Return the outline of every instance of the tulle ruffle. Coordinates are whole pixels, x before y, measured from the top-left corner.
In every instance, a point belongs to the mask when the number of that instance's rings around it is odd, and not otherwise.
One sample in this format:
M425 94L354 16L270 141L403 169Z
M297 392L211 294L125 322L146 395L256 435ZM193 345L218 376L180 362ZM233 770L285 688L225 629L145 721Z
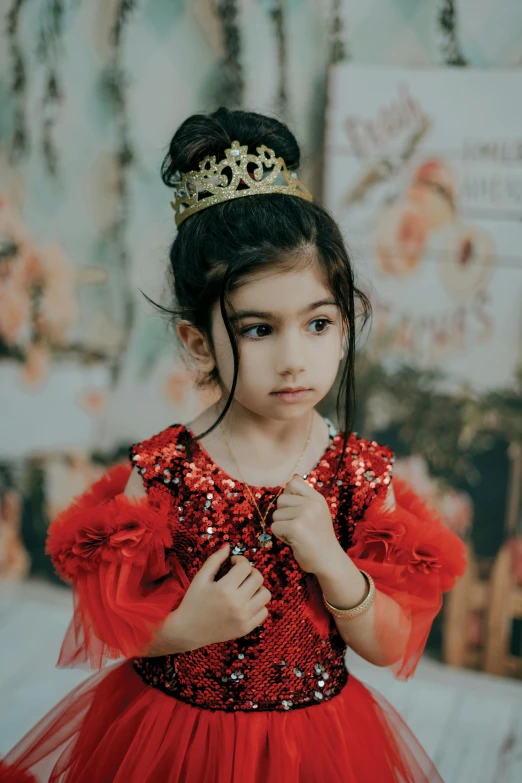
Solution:
M167 493L157 496L153 505L147 497L138 501L127 498L122 493L130 473L130 467L118 466L105 475L55 519L48 530L47 550L59 575L73 585L74 614L60 651L58 667L81 666L88 663L94 668L100 668L109 659L138 656L146 651L156 631L171 611L178 607L190 582L177 558L166 550L172 546L171 518L172 500Z
M412 676L424 650L433 620L441 608L443 593L451 589L466 569L466 548L463 542L444 525L437 513L426 504L401 479L393 478L395 502L391 508L385 499L377 498L369 507L363 519L357 523L352 546L347 551L356 566L370 574L375 581L377 591L373 609L376 633L382 650L388 656L390 669L398 679L406 679Z
M128 660L102 671L81 684L61 702L15 746L4 760L4 773L22 776L9 778L0 775L0 781L31 781L22 775L32 774L35 780L53 783L224 783L321 783L326 780L332 783L443 783L431 761L401 718L385 699L352 676L339 696L323 704L288 712L232 713L197 709L143 683Z

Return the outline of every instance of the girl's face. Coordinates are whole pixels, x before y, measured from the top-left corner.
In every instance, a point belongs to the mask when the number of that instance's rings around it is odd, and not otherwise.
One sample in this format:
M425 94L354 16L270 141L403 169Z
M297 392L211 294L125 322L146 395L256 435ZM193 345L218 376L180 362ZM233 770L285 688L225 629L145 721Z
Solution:
M239 374L234 397L236 402L257 416L280 420L297 419L321 401L333 385L343 353L343 331L340 311L313 264L309 264L298 269L266 273L250 279L229 295L236 314L230 313L230 319L235 330L240 354ZM224 390L229 395L233 380L233 354L218 302L212 313L212 332L218 368ZM285 399L275 393L286 387L303 387L308 390L301 398Z

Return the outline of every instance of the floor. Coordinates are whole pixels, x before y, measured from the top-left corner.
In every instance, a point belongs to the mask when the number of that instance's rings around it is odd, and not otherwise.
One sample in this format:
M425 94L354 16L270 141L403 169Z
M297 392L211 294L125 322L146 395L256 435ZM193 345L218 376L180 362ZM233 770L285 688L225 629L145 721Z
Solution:
M522 682L453 669L426 658L422 661L413 680L403 683L396 680L385 670L374 667L350 653L347 665L356 676L379 690L396 708L405 719L437 766L445 783L520 783L522 779ZM83 671L54 668L60 643L71 616L71 596L68 590L42 582L30 581L25 583L0 586L0 756L4 753L67 692L90 674Z

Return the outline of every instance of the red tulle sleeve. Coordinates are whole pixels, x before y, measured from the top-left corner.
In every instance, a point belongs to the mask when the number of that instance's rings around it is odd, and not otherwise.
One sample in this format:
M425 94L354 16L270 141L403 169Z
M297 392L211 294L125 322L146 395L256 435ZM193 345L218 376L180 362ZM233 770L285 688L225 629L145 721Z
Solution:
M355 565L372 576L377 588L374 611L376 633L382 649L389 659L389 665L398 679L407 679L413 674L424 649L432 623L442 605L442 594L451 589L466 569L466 548L462 541L444 525L437 513L432 509L402 480L396 477L392 482L393 490L386 498L376 497L356 526L352 544L348 552Z
M149 497L134 501L122 494L132 469L126 466L118 466L106 474L56 518L49 527L46 551L50 555L58 575L73 586L74 615L63 642L57 666L63 667L89 664L93 668L101 668L108 659L139 656L146 650L156 630L180 603L189 584L188 578L176 557L167 551L172 544L173 501L167 493L151 502Z

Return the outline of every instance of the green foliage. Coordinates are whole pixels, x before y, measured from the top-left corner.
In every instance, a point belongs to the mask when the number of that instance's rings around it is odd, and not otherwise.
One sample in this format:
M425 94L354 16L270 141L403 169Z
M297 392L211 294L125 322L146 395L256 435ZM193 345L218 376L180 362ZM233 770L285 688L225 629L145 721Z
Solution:
M473 464L474 457L491 449L495 441L522 442L522 369L518 371L515 382L512 387L476 394L467 386L456 391L449 386L447 378L440 371L419 369L406 364L394 370L387 369L385 365L366 356L359 356L357 362L357 401L362 434L369 436L384 424L398 428L399 437L407 452L421 454L428 462L432 474L452 486L458 486L463 480L472 484L480 481L480 476Z

